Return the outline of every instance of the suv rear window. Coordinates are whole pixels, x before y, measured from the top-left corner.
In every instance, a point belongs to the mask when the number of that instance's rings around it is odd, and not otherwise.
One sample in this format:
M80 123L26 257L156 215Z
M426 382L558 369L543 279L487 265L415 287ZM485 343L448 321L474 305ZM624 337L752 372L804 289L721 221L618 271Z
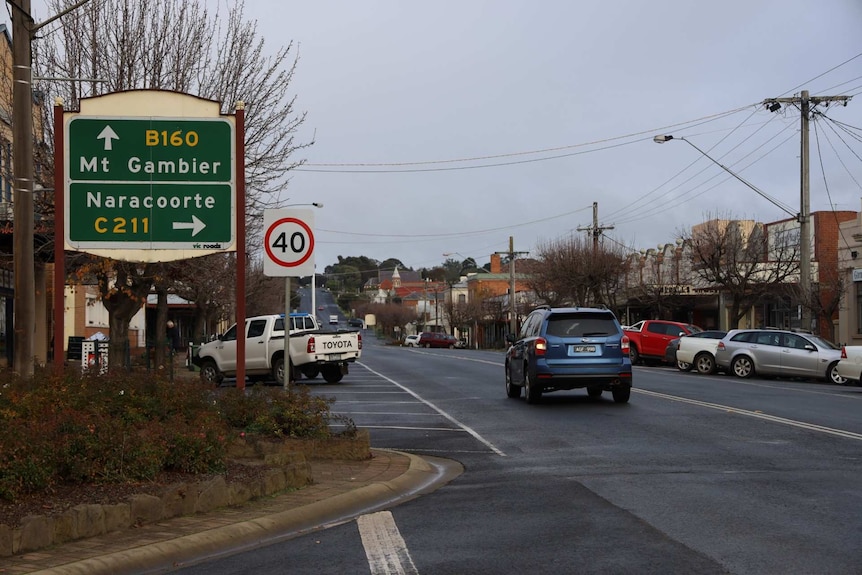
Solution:
M607 313L561 313L551 315L547 322L546 334L552 336L565 337L606 336L619 333L618 327L612 315Z

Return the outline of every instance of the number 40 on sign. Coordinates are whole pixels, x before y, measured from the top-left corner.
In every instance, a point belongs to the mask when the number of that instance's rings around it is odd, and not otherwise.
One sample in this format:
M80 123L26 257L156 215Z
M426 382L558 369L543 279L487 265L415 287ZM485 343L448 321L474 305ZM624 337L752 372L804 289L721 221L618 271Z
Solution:
M309 210L278 209L280 210L264 210L264 275L274 277L300 277L314 274L314 231L313 212Z

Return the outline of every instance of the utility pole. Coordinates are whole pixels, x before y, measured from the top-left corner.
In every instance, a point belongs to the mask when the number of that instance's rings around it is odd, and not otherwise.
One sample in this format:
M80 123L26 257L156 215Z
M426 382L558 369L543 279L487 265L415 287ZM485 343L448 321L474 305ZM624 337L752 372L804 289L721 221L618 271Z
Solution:
M813 295L811 288L811 257L810 202L809 141L809 124L811 108L823 103L841 102L846 106L850 99L850 96L809 96L808 90L803 90L799 97L766 99L763 103L769 111L777 111L781 109L781 104L790 104L799 107L801 114L800 191L800 211L797 218L800 225L800 290L803 301L801 308L801 328L808 330L812 329L812 321L811 304Z
M30 12L31 0L21 0L12 3L13 57L13 173L13 231L14 314L13 365L14 372L28 379L34 375L35 294L34 222L33 175L33 125L31 51L31 39L33 20ZM54 362L62 352L62 342L54 341ZM54 241L63 241L62 237Z
M509 258L510 292L509 296L510 312L510 334L517 334L517 319L515 281L515 260L518 255L525 255L529 252L515 252L513 236L509 236L509 248L508 252L494 252L498 255L507 255Z
M593 222L591 227L578 227L576 231L587 231L592 236L593 250L594 255L598 252L598 241L604 231L614 229L614 226L600 226L598 222L598 202L593 202L592 206L593 208Z
M34 230L33 100L32 83L32 39L34 34L43 27L91 0L81 0L40 24L35 24L31 16L31 0L19 0L15 2L6 0L12 9L13 61L12 126L13 152L13 254L14 298L13 372L28 378L34 375L35 369L34 336L36 329ZM63 342L54 339L53 361L57 362L63 351ZM65 238L55 237L55 242L63 242ZM54 194L63 193L55 188ZM65 216L55 213L55 218Z

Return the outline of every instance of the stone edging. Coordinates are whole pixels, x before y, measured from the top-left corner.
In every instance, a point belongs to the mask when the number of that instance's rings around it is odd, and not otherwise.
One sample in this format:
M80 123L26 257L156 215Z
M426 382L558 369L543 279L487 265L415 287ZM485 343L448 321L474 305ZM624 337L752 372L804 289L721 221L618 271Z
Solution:
M223 476L201 482L181 483L169 486L160 496L140 494L129 497L127 502L112 505L82 504L54 517L36 515L23 518L20 527L0 526L0 557L8 557L72 541L91 537L176 517L208 512L223 507L241 505L251 500L276 494L288 489L305 487L313 483L310 459L339 459L358 460L370 458L370 438L367 430L358 430L357 437L348 439L307 440L289 439L279 442L240 442L231 448L231 459L246 459L272 466L254 486L243 483L228 483Z

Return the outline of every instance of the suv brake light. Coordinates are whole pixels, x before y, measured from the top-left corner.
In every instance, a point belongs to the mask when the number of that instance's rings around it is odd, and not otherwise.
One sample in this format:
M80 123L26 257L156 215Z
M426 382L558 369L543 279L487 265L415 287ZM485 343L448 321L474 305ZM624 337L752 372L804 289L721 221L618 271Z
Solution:
M547 350L547 341L543 338L539 337L534 341L535 356L544 356Z
M624 356L628 356L630 353L630 341L629 337L624 335L621 340L621 350Z
M723 341L719 341L717 345L717 350L719 350L723 351L726 349L724 344Z
M840 358L843 359L847 359L847 355L845 346L842 346L841 350L841 354Z

